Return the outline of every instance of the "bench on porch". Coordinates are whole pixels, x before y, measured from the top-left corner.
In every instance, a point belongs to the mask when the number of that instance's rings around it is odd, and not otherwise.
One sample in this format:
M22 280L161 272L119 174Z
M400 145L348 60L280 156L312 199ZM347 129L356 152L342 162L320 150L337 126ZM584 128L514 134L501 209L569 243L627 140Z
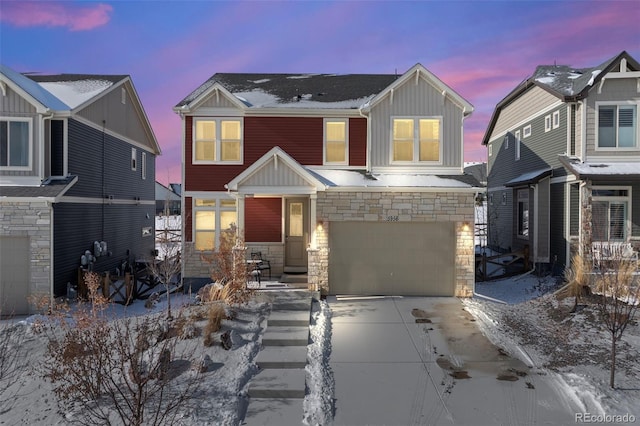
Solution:
M630 243L624 242L592 242L592 249L593 267L596 269L606 268L614 262L618 262L622 261L627 262L634 262L637 269L639 259L638 254Z

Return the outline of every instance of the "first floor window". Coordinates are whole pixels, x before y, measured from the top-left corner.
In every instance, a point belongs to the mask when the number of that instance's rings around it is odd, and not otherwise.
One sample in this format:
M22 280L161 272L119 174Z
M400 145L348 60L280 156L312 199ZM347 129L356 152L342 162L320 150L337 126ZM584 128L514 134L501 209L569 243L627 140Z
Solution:
M0 120L0 167L29 167L29 153L30 149L29 138L29 121Z
M529 189L521 189L517 191L517 234L517 235L521 237L529 237Z
M637 145L637 105L601 105L598 109L598 148L635 148Z
M238 119L194 119L193 162L237 162L241 161L242 142L242 122Z
M592 229L594 241L626 241L628 233L628 207L630 202L629 189L615 188L602 188L594 187L592 190Z
M392 124L392 161L397 162L436 162L440 160L441 128L441 118L394 118Z
M196 250L201 251L210 251L214 250L219 242L219 234L221 230L231 229L232 224L237 223L237 216L235 200L223 199L204 199L196 198L194 202L194 241Z

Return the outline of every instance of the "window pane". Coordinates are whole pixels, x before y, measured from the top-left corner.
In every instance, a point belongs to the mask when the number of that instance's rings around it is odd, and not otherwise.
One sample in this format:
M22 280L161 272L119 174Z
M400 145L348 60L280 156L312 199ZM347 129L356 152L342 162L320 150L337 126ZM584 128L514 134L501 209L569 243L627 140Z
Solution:
M290 203L289 212L289 236L303 236L303 203Z
M221 157L222 161L240 161L240 142L233 142L223 141L221 144Z
M413 140L409 141L394 141L393 154L393 161L413 161Z
M197 231L204 230L216 230L215 223L215 211L195 211L195 227Z
M222 199L220 202L221 207L234 207L234 209L236 205L236 201L234 200L229 200Z
M8 166L8 122L4 121L0 121L0 166Z
M618 122L619 126L618 133L618 147L636 147L636 109L635 105L630 107L620 107L618 113Z
M215 161L215 142L211 141L196 141L196 160L201 161Z
M420 161L439 161L439 144L436 140L435 142L429 141L424 141L420 140Z
M220 212L220 219L221 223L220 225L221 229L228 229L232 226L230 225L237 222L236 213L235 211L224 211Z
M610 203L609 231L609 235L611 240L625 240L625 227L626 207L626 203L614 203Z
M197 231L195 241L195 248L200 251L205 250L213 250L215 247L215 231Z
M608 202L593 201L592 206L592 233L594 241L608 241Z
M221 121L221 132L222 130L221 136L222 140L235 140L239 141L241 139L240 134L240 121Z
M615 111L615 107L599 107L598 132L598 147L616 147L614 122Z
M216 203L216 200L214 199L196 199L195 201L195 205L198 207L215 207Z
M346 146L344 142L327 142L326 149L326 162L346 162Z
M394 140L403 139L413 139L414 130L413 125L413 119L394 119L393 124L393 136Z
M326 141L345 141L346 131L346 122L326 122Z
M439 133L440 123L438 119L422 119L419 121L420 133L420 140L439 140Z
M28 129L29 127L27 122L10 122L9 136L10 140L9 155L9 166L28 166L29 147L28 134Z
M215 128L216 122L214 121L205 121L197 120L196 123L196 140L204 140L202 139L210 140L215 140L216 132Z

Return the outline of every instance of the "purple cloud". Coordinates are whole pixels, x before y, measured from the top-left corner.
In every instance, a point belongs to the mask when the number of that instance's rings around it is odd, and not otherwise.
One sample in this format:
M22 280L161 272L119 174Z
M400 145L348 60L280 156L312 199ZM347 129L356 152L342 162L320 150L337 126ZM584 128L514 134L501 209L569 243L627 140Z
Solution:
M86 31L108 24L113 9L110 5L99 3L81 7L69 2L4 2L0 20L18 27L35 27L39 26L50 27L65 27L71 31Z

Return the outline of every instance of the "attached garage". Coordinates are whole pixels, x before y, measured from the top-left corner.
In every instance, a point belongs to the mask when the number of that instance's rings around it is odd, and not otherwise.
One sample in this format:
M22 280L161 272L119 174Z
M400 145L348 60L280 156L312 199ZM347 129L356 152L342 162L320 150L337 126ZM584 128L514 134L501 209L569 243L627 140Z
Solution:
M28 313L29 307L27 298L29 293L30 258L29 243L29 237L6 237L0 237L0 313L3 315L18 315Z
M428 296L453 296L455 292L456 270L456 239L455 224L450 222L346 222L332 221L329 227L329 278L331 294L384 295Z

